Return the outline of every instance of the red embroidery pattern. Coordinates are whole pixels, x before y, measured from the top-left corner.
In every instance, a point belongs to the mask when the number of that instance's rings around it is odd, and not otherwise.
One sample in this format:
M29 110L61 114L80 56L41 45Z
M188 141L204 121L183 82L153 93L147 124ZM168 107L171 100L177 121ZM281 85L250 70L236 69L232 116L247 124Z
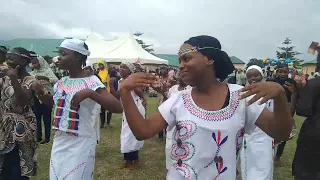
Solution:
M64 180L70 175L72 174L80 168L86 164L86 162L83 162L81 163L75 167L75 168L68 172L64 178L62 179Z
M186 164L182 164L180 165L176 164L173 166L177 169L175 170L181 171L183 175L186 179L187 180L191 180L192 177L192 175L194 180L198 180L198 177L194 169L190 166Z
M239 104L240 99L240 95L239 92L235 91L236 92L230 92L230 98L229 105L226 107L220 110L216 111L209 111L199 108L193 101L191 95L191 91L189 92L190 91L186 92L182 95L182 96L186 109L188 109L190 113L196 116L201 119L203 119L209 121L221 121L226 120L232 117L232 116L236 110Z
M239 152L242 147L243 143L243 139L245 132L245 131L246 130L242 129L238 131L236 135L236 144L237 142L236 147L236 154L237 156Z

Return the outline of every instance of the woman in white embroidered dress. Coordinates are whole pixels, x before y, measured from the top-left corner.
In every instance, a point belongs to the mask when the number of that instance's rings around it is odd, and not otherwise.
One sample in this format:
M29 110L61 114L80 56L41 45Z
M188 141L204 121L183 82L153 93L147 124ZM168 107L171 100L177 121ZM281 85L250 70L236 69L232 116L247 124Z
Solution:
M90 75L82 68L85 64L89 52L87 46L83 41L75 39L66 39L60 44L58 62L55 64L60 68L69 71L70 76L64 77L57 82L54 87L54 94L53 98L55 107L53 117L53 129L56 130L51 153L50 168L50 180L88 180L93 179L95 156L95 150L98 139L98 119L101 106L112 112L118 113L122 113L122 107L119 101L108 92L106 88L96 76Z
M241 175L243 180L273 180L273 139L259 128L255 127L254 131L250 134L245 134L243 140L244 138L244 147L240 150L241 170ZM246 76L249 84L258 83L263 80L263 72L261 68L257 65L253 65L248 67L246 71ZM271 99L266 103L266 107L273 113L273 103Z
M121 143L121 153L123 153L124 157L124 162L121 168L136 168L140 166L139 159L139 150L143 147L144 141L138 141L132 132L127 122L125 113L123 113L120 139ZM135 104L139 111L142 116L145 117L145 108L143 105L143 101L145 101L145 97L144 93L141 88L135 88L132 92L131 90L131 95L134 100ZM120 73L122 78L119 81L119 85L124 80L130 76L135 70L135 65L129 62L125 62L120 64ZM120 96L119 91L113 94L118 98L120 98ZM111 92L115 92L115 91L112 86L111 88L112 88Z
M228 84L221 82L235 69L227 53L221 50L220 42L215 38L208 36L198 36L189 39L182 45L179 52L180 68L181 77L185 82L193 87L192 90L182 91L171 97L160 106L157 112L145 120L136 107L131 95L131 90L137 87L145 86L149 86L156 81L156 76L149 74L133 74L121 83L120 88L121 100L128 123L132 131L138 140L142 140L151 138L162 129L176 127L172 143L171 152L171 156L176 162L168 171L167 180L173 180L185 179L192 180L205 180L209 179L232 180L236 179L236 171L238 144L242 145L242 129L245 128L248 133L253 131L256 125L272 137L282 140L288 139L292 126L292 122L286 102L286 97L283 88L278 84L271 82L266 82L256 83L243 88L243 86ZM267 102L270 99L274 99L274 113L270 112L263 103Z

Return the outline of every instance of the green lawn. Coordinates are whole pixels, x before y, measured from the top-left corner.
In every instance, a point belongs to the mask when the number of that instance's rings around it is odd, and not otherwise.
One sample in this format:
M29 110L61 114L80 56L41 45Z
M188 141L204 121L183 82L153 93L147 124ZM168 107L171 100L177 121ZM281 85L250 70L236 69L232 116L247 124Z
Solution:
M120 170L120 166L122 162L123 158L122 154L120 152L120 138L121 120L120 115L114 115L111 122L113 129L101 129L101 143L97 146L96 157L95 174L94 176L96 180L138 180L164 180L166 176L165 161L165 142L158 142L156 138L145 141L145 144L140 154L141 161L145 164L142 168L134 170ZM291 164L295 152L296 140L295 138L287 143L284 154L279 164L276 164L274 176L274 180L292 180L291 171ZM50 145L41 145L38 151L39 155L38 160L39 171L37 177L32 178L32 180L45 180L49 179L49 163L51 147L51 143ZM148 114L153 113L156 109L156 99L149 99L148 104ZM299 117L297 118L297 125L299 129L303 120L303 119Z

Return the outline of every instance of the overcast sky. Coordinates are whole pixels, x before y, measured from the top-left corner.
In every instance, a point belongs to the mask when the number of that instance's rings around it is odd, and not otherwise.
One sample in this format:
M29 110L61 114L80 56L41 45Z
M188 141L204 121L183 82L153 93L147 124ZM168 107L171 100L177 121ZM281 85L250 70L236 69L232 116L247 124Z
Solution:
M138 31L145 33L143 37L146 42L153 44L156 53L176 53L180 45L191 36L202 35L210 35L219 39L223 49L231 56L236 56L245 61L253 57L262 58L275 56L277 48L287 36L291 38L299 51L305 54L299 57L310 61L316 57L306 54L311 41L320 41L320 10L320 1L314 0L188 0L73 0L0 0L2 7L0 11L1 22L0 31L0 39L6 40L16 38L57 38L70 37L85 38L91 33L95 33L107 39L118 37L130 30L133 32Z

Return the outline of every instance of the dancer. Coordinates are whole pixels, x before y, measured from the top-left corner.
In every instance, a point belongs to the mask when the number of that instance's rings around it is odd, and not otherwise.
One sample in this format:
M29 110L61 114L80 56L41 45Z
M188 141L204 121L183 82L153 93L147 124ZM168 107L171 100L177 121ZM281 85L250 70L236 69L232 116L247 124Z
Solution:
M167 130L166 139L166 166L167 170L175 163L171 158L171 150L172 144L173 134L176 129L177 128L171 128L173 129L168 130L170 129ZM178 77L177 79L178 83L170 88L168 92L168 98L169 98L175 94L181 91L186 90L191 88L191 86L190 86L185 83L184 82L181 77Z
M35 141L36 135L36 119L31 107L32 105L32 90L41 97L45 92L39 85L35 79L27 73L25 67L29 64L31 59L29 51L23 48L14 48L7 52L6 58L8 67L1 67L1 74L2 76L0 80L1 98L0 106L1 110L0 132L0 140L1 144L0 153L0 168L1 170L0 179L13 180L28 180L30 176L35 176L37 170L36 155L35 151L37 146Z
M139 162L139 150L143 147L144 141L138 141L132 132L127 122L127 117L125 113L123 113L122 121L121 136L120 138L121 142L121 153L123 153L124 157L124 163L121 168L135 168L139 167L140 163ZM134 90L130 92L131 96L134 100L135 105L137 108L139 112L142 117L145 117L145 109L142 103L145 99L143 91L139 88L135 88ZM133 72L134 74L134 64L127 62L126 63L122 63L120 66L120 73L122 77L122 79L120 79L119 84L121 85L122 81L123 81L129 77Z
M98 118L100 110L100 105L106 109L116 113L122 113L122 108L120 102L109 93L106 88L96 76L92 75L88 75L87 71L82 69L89 54L88 47L83 41L75 39L66 39L60 44L57 66L62 69L69 71L70 76L64 77L58 81L54 87L54 94L53 98L55 107L54 109L53 128L56 131L51 153L50 168L50 180L59 180L63 179L68 180L93 179L95 156L95 150L99 135L98 132Z
M283 88L278 83L268 82L255 83L244 88L238 85L228 85L222 82L234 69L234 67L227 53L221 50L220 42L215 38L208 36L198 36L188 39L181 47L179 53L181 76L184 82L194 87L188 91L182 91L171 97L167 100L159 107L157 112L145 120L138 110L130 93L134 88L142 86L149 86L156 82L156 76L149 74L145 74L137 73L130 76L120 84L120 88L121 100L128 123L132 131L138 140L142 140L151 138L161 130L169 126L169 129L176 127L177 129L174 133L171 151L171 157L177 162L168 170L167 180L192 179L226 179L224 180L236 179L236 155L239 148L238 144L242 144L241 133L244 127L248 133L252 132L256 125L272 137L282 140L287 140L289 136L292 125L292 120L290 117L285 95ZM270 112L263 103L271 99L274 99L274 113Z
M38 98L37 96L34 96L34 107L33 105L34 112L36 116L37 122L37 141L42 143L40 144L46 144L51 141L50 140L51 128L51 123L52 107L42 103ZM52 71L49 65L43 57L38 56L35 54L31 54L33 57L31 61L31 62L33 69L29 74L35 77L46 89L49 92L53 95L53 84L55 84L58 80L58 79ZM42 118L43 118L45 133L45 138L42 142Z
M168 69L168 68L163 66L163 67L160 68L160 74L159 78L160 78L158 82L154 87L153 85L153 89L157 91L160 95L159 102L159 107L167 98L167 94L169 89L171 85L169 80ZM165 128L158 133L158 137L160 142L164 141L164 136Z
M253 132L249 135L250 134L244 134L244 147L240 150L241 170L241 175L243 180L273 180L273 139L259 128L255 127ZM253 65L248 67L246 71L246 77L249 84L258 83L263 81L263 72L261 68L257 65ZM274 101L270 100L266 103L266 107L273 113L273 102Z
M100 79L102 82L106 87L108 92L110 93L110 80L109 71L107 70L105 61L102 60L98 62L99 68L98 77L99 75ZM100 119L101 122L100 127L103 128L105 127L106 122L106 110L103 108L101 108ZM107 127L109 127L112 116L112 114L111 112L107 112Z
M296 180L320 180L320 168L319 164L320 156L320 128L319 124L320 120L320 93L319 89L320 85L320 77L316 77L309 81L306 86L301 89L299 96L300 97L297 104L297 115L307 117L307 118L303 123L298 137L296 150L292 166L292 173ZM316 68L316 72L320 72L320 55L319 53L320 49L318 46L317 50L318 52Z
M292 79L288 77L289 71L288 65L286 64L279 64L281 65L277 65L276 71L277 76L276 77L273 81L281 85L285 90L287 102L288 102L291 116L292 119L294 120L293 118L296 110L297 96L297 83ZM283 154L286 143L286 141L282 141L281 143L277 145L277 150L275 160L278 161L279 161ZM295 122L293 128L293 129L290 135L290 140L295 134L295 130L296 132L295 126ZM277 142L277 139L275 139L276 141L274 142Z

